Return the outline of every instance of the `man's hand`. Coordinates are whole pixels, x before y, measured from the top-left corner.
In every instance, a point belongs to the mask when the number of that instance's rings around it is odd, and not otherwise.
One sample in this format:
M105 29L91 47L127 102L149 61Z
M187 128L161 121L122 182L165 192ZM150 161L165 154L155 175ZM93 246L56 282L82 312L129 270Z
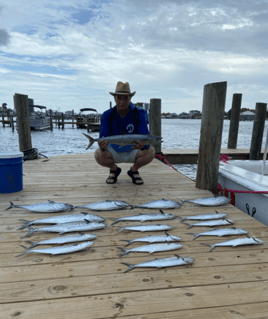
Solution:
M144 145L140 140L138 140L132 144L134 144L135 145L131 148L134 149L139 149L139 150L145 147L145 143Z
M99 147L103 150L106 150L108 147L108 142L106 141L99 141L98 143Z

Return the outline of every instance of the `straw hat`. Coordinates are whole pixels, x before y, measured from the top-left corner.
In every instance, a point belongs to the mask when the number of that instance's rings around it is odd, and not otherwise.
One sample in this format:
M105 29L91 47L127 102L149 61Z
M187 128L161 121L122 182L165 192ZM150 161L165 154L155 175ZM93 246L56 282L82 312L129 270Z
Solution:
M135 95L136 91L135 91L131 93L129 84L128 82L124 83L119 81L116 86L115 93L109 92L110 94L114 96L118 94L123 95L130 95L131 97Z

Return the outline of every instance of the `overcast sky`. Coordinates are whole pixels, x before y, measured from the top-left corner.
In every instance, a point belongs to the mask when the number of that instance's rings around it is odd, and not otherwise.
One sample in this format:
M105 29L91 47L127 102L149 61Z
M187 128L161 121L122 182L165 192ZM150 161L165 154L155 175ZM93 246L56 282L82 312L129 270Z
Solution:
M133 102L149 102L151 98L160 98L162 102L162 112L180 112L202 109L203 93L204 85L215 82L227 81L226 111L230 110L233 93L243 93L242 107L255 108L256 102L268 102L268 0L110 0L0 0L0 43L1 61L0 66L1 84L0 91L1 103L7 103L9 108L13 108L13 95L18 92L34 99L34 103L55 110L65 111L74 109L77 113L80 108L89 107L95 108L101 113L108 108L113 98L108 92L114 91L117 81L130 82L131 91L136 91Z

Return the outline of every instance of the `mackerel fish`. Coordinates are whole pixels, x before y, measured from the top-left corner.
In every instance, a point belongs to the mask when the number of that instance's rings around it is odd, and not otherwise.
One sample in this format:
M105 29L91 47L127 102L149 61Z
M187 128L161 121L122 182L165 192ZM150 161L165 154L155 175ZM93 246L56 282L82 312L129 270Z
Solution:
M88 135L89 134L82 133L83 135L89 139L89 144L86 149L87 150L95 143L93 142L106 141L109 143L115 144L120 146L131 145L135 142L139 140L145 144L151 144L162 140L162 137L152 135L148 134L149 135L137 134L128 134L109 136L95 139Z
M26 238L36 232L53 232L57 233L62 234L70 232L75 232L88 231L101 229L107 226L105 225L107 224L102 223L83 221L85 222L78 222L68 223L58 224L51 226L44 227L38 228L33 228L29 226L28 225L29 232L24 236L21 238Z
M90 222L103 222L106 220L100 216L92 214L81 212L80 214L64 215L55 216L41 219L33 220L35 221L30 221L22 219L19 220L22 221L26 224L21 227L17 230L20 230L32 225L47 224L56 224L72 222L84 221L86 220Z
M135 265L123 262L122 264L123 264L129 267L125 272L126 273L130 271L135 268L156 268L160 269L160 268L177 266L184 265L189 265L193 263L194 259L190 257L181 257L177 255L174 255L176 256L165 258L148 261L138 264Z
M224 213L218 213L216 210L216 214L212 214L196 215L183 217L177 216L182 220L180 221L189 220L211 220L222 219L228 216L228 214Z
M207 245L211 247L210 251L211 251L216 247L230 246L234 247L244 245L258 245L263 244L263 241L255 237L243 237L245 238L240 238L227 241L219 243L213 244L202 243L203 245Z
M194 235L194 239L196 239L200 236L216 236L221 237L231 235L229 236L241 235L245 235L249 233L247 230L232 227L230 228L223 228L215 229L197 234L193 233L188 233L186 234Z
M29 205L16 205L10 201L11 206L6 209L7 210L13 208L22 208L28 210L32 212L43 213L53 213L66 211L70 211L74 209L74 206L71 205L66 203L60 203L49 200L47 201L49 202L40 203Z
M182 200L182 202L188 202L196 204L203 206L212 206L210 207L216 206L220 206L228 203L232 200L231 199L224 196L211 196L213 197L208 197L195 199L191 200Z
M160 243L156 244L152 244L139 247L136 247L131 249L127 249L122 247L118 247L118 249L122 250L124 252L119 256L121 257L127 255L128 253L135 252L147 252L151 254L151 253L167 251L179 249L183 247L183 245L178 243Z
M119 222L124 221L136 221L143 222L147 221L166 220L170 220L176 218L176 216L171 214L167 214L160 210L160 213L146 214L141 214L133 216L122 217L115 220L111 225L113 225Z
M173 227L169 225L163 225L157 224L155 225L148 225L134 226L130 226L122 228L120 228L118 232L121 232L125 230L134 231L146 232L149 231L165 231L173 229Z
M169 209L178 208L182 207L183 204L172 200L168 200L163 198L164 199L149 202L141 205L137 205L133 207L135 208L139 208L156 209Z
M88 204L82 205L78 205L74 207L77 208L82 208L99 211L108 211L124 209L131 208L133 207L129 204L123 201L118 201L108 200L104 200L106 201L102 201Z
M205 221L193 224L189 224L185 222L182 223L185 224L189 226L188 229L195 226L203 226L207 227L222 226L229 225L234 223L234 221L230 219L218 219L220 220L215 220Z
M146 242L150 243L163 242L172 242L179 241L183 238L174 235L170 235L167 233L164 234L166 235L151 235L139 238L134 239L129 241L127 240L122 240L120 241L125 241L129 243L126 246L126 247L136 242Z
M28 248L22 245L21 245L26 251L23 253L15 257L19 257L29 253L37 253L55 255L71 253L83 250L93 245L95 243L91 241L87 241L89 242L78 243L80 244L68 245L62 246L49 248L41 249L37 249L31 250Z
M28 247L30 249L39 245L44 245L61 244L79 242L92 240L96 238L97 238L97 236L93 234L79 233L81 234L70 235L62 236L45 240L39 242L25 241L31 245L32 246Z

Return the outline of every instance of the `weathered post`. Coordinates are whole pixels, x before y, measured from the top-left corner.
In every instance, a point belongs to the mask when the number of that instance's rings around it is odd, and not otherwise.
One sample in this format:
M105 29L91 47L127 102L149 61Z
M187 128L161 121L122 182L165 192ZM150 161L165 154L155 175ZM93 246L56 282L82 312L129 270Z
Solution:
M253 129L251 144L249 156L250 161L251 160L259 160L260 158L261 149L265 122L267 103L256 103L255 113Z
M160 99L154 98L156 99L150 99L150 118L149 122L150 128L150 134L158 136L161 136L161 99ZM158 141L152 144L154 146L156 154L161 153L161 141Z
M11 123L12 128L12 132L14 132L14 118L13 114L11 118L12 124Z
M86 123L87 128L87 132L89 132L90 123L89 118L90 117L86 117L86 121L87 125Z
M112 108L112 102L110 100L110 108Z
M72 110L72 128L74 128L74 110Z
M52 132L53 128L52 115L52 110L51 109L49 110L50 116L50 129Z
M17 94L17 92L14 96L14 105L16 110L17 118L17 126L18 130L19 142L20 151L24 151L27 150L32 149L31 133L30 128L29 112L28 97L27 95Z
M205 189L216 193L217 186L221 145L224 116L225 102L226 98L227 82L219 82L205 85L204 90L202 112L202 116L200 140L199 146L198 163L196 185L197 188Z
M2 114L2 124L4 128L5 126L5 119L3 118L5 118L4 114L5 116L5 112L3 109Z
M240 113L242 98L242 94L236 94L233 94L233 99L232 103L231 116L229 131L228 144L227 148L232 149L236 149L237 145L238 132L239 128L239 123Z
M62 124L61 122L62 126L62 129L64 129L64 114L63 112L61 118L62 116Z

